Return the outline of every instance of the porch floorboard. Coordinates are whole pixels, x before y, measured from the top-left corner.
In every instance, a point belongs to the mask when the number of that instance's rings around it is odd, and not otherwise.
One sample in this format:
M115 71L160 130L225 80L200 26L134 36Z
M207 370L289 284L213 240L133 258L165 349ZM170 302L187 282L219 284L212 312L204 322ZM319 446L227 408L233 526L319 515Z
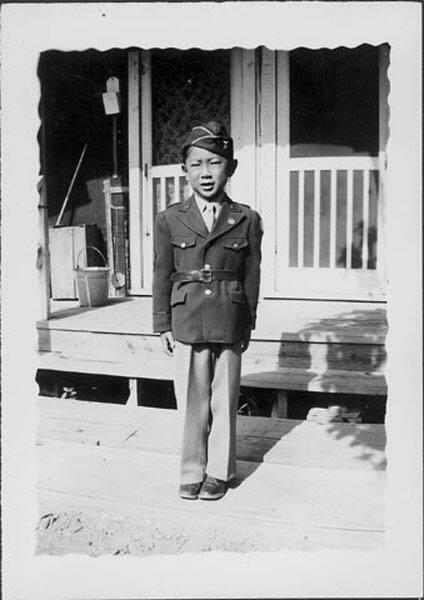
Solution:
M387 332L386 312L384 303L330 301L285 300L264 300L259 304L257 326L253 334L254 340L296 341L321 342L325 340L342 343L357 343L384 344ZM101 307L92 308L80 307L78 301L51 301L51 317L46 321L40 321L38 325L44 328L132 334L154 335L152 328L152 298L147 296L143 297L111 298L107 304Z

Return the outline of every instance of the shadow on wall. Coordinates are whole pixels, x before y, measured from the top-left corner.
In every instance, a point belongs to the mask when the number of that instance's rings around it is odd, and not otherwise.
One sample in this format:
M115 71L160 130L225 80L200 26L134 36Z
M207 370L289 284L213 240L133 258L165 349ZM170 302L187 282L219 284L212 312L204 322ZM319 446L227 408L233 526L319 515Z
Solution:
M346 406L347 411L358 412L365 423L384 423L386 397L384 391L384 369L386 361L386 350L384 344L387 328L386 314L384 309L377 308L373 310L355 310L341 313L332 318L320 319L299 330L296 342L287 341L288 334L282 333L278 361L279 368L294 367L303 371L302 385L303 389L312 391L295 391L290 393L288 418L305 419L311 406L326 408L330 405ZM332 422L315 426L325 427L328 435L358 450L357 458L371 463L372 468L379 469L385 468L384 446L386 442L384 428L377 429L372 425ZM370 383L363 384L362 375L376 375L379 381L377 390L367 389Z
M311 323L299 330L296 342L288 341L288 334L282 333L278 359L278 367L294 367L303 371L304 388L312 391L327 392L361 393L361 375L375 374L384 377L384 368L386 360L385 338L387 331L387 323L385 309L377 308L373 310L355 310L342 313L331 318L323 318ZM364 387L362 393L366 394L368 390ZM359 376L355 382L355 375ZM371 388L368 392L374 392Z
M362 252L365 234L364 227L364 222L361 220L354 229L353 240L351 246L351 269L359 269L364 268L373 270L377 268L377 229L374 225L368 227L366 243L368 250L368 257L365 265L363 265L363 259ZM341 250L337 260L337 267L347 267L347 248L345 245Z

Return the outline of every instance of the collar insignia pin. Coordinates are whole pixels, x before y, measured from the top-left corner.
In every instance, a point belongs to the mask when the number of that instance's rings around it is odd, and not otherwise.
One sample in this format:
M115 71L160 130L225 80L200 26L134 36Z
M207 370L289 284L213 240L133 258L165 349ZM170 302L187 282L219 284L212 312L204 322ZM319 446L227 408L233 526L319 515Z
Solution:
M231 217L229 218L228 219L228 224L233 225L235 223L235 219Z

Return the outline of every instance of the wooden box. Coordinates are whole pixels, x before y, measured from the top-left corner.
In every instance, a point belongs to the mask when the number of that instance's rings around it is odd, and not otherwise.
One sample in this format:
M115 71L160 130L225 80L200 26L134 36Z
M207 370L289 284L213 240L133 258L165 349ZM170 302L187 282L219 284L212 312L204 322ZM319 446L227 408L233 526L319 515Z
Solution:
M99 265L103 266L100 256L93 256L98 254L90 251L88 257L88 263L85 263L85 251L88 246L93 246L103 250L99 247L100 233L96 225L78 225L72 226L53 228L49 228L49 241L51 276L51 294L53 299L78 299L74 273L79 256L79 263L82 267L84 264L93 265Z

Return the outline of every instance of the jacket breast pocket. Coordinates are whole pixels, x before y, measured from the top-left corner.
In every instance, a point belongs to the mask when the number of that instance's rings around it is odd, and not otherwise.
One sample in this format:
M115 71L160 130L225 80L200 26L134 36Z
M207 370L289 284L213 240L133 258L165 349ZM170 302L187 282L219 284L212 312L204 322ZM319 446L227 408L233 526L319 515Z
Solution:
M171 238L171 241L172 245L182 249L191 248L195 246L196 244L196 239L194 236L180 235L176 235Z
M173 307L179 304L184 304L186 300L187 293L187 289L185 288L180 288L176 287L172 290L171 294L171 298L170 301L171 307Z
M248 242L246 238L234 237L230 238L225 238L223 241L224 248L232 250L236 252L240 251L248 246Z

